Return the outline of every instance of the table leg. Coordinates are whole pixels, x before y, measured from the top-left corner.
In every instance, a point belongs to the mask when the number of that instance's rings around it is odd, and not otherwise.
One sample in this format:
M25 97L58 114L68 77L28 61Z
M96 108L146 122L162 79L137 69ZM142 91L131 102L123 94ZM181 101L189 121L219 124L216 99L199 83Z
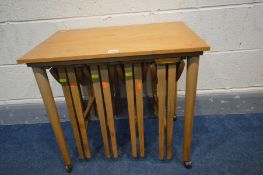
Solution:
M166 65L162 64L158 64L157 67L157 84L158 110L158 126L159 144L159 159L162 160L164 159L164 149L165 133L165 129L166 107L165 100L166 102Z
M71 92L76 113L79 125L79 127L83 144L84 152L86 157L89 159L91 158L91 154L89 144L87 128L86 127L83 107L82 98L80 91L79 85L77 79L75 72L74 67L67 67L67 74Z
M193 57L187 58L187 68L186 87L185 107L184 123L184 127L183 156L184 163L187 169L191 167L190 155L192 136L193 119L194 111L196 94L197 80L198 75L199 57L195 56L197 57Z
M176 64L168 64L168 78L167 97L167 121L166 119L167 125L167 135L166 153L167 159L171 159L172 157L172 147L173 129L173 118L175 113L176 101L177 84L176 81Z
M102 92L101 88L100 77L98 69L98 66L93 66L90 66L92 81L93 81L93 87L95 98L96 103L97 107L98 116L99 118L102 135L104 146L106 158L110 158L110 153L108 137L106 122L105 117L105 112L104 108Z
M49 82L46 72L43 68L37 67L33 67L32 70L33 68L34 75L38 85L42 98L48 114L54 134L64 161L65 167L66 165L66 169L69 173L72 169L72 164L67 146L61 125L56 106L53 96L51 88Z
M136 112L138 127L139 140L140 152L140 156L143 157L144 157L144 126L143 109L143 96L142 92L143 88L142 83L142 69L141 64L134 64L134 70L135 86L136 108Z
M75 111L74 106L73 100L71 94L68 82L67 74L66 73L65 68L60 67L60 68L56 69L58 70L59 80L62 86L62 88L64 95L70 120L73 132L76 141L77 149L81 160L82 159L84 158L84 154L82 144L82 140L80 134L79 128Z
M110 84L109 79L109 74L108 70L107 65L101 65L100 68L101 77L103 93L104 97L105 106L106 110L107 122L109 129L111 140L111 142L113 153L114 158L116 159L118 158L117 143L115 129L114 118L113 113L112 100Z
M136 137L136 118L135 113L134 90L134 86L133 73L133 69L132 64L126 64L124 65L125 69L125 73L126 89L127 99L128 107L129 119L130 131L132 150L132 155L133 157L137 157Z

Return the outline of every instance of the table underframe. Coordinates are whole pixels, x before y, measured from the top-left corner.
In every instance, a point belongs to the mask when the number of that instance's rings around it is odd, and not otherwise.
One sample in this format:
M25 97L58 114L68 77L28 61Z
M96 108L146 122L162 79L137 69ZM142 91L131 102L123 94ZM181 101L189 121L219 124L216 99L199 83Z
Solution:
M55 137L67 169L72 168L72 163L67 146L57 110L49 81L47 76L46 69L57 65L60 78L66 79L66 82L62 83L62 87L66 101L67 106L74 135L76 140L78 152L81 158L91 158L91 154L87 134L87 124L85 120L83 105L81 99L82 98L76 76L74 71L74 67L77 62L60 63L45 63L27 64L32 68L45 106L48 114ZM116 137L111 99L111 92L107 64L114 64L114 61L106 62L100 61L96 64L89 63L92 81L92 85L98 110L97 110L101 128L106 157L110 157L109 135L110 136L112 149L114 158L118 157ZM121 62L124 66L126 73L133 71L132 76L125 76L131 136L132 152L133 157L137 157L136 144L136 122L138 127L139 139L140 157L144 156L143 110L142 95L142 72L140 64L145 61L147 62L151 61L147 59L141 60L136 60L137 56L129 61ZM159 81L157 88L158 103L159 141L159 158L164 159L164 128L167 127L167 144L166 150L168 159L172 157L171 146L171 141L172 137L171 132L172 124L171 116L175 110L175 103L169 103L175 101L176 95L171 88L177 85L171 80L177 77L170 76L176 69L173 64L168 64L168 95L167 110L168 113L165 126L165 98L163 93L166 86L164 80L166 79L164 71L165 65L157 63L157 74ZM184 126L183 149L183 162L190 162L190 158L192 135L196 90L198 74L199 60L200 53L189 53L181 59L187 59L185 101ZM106 83L102 85L99 79ZM169 58L178 58L178 53L175 57ZM159 58L155 56L151 59ZM133 79L136 81L131 81Z

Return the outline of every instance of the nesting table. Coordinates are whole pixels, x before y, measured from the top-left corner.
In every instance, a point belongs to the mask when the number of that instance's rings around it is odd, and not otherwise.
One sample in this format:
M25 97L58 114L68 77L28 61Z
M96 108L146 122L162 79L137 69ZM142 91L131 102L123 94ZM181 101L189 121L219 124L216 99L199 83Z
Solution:
M123 71L126 90L130 127L130 132L132 148L132 156L137 157L136 129L138 130L139 154L142 158L145 154L144 147L143 98L143 66L149 64L154 64L156 68L157 86L156 103L158 119L159 157L162 160L165 156L165 150L167 159L172 158L172 141L173 117L176 112L176 94L177 88L176 79L176 74L180 68L178 64L184 60L187 60L186 71L186 86L184 124L183 151L183 159L185 166L189 168L191 166L190 155L197 81L198 76L199 56L210 49L206 43L186 25L182 22L171 22L167 23L156 23L150 24L83 29L69 30L62 30L57 32L41 43L26 54L17 60L17 63L24 64L32 68L52 126L67 171L71 171L72 164L55 103L46 70L50 70L51 74L60 82L65 98L70 119L77 145L78 152L81 159L85 158L91 158L92 154L89 147L89 142L87 130L88 124L87 117L90 112L96 110L100 123L106 158L111 156L111 147L114 159L118 157L116 134L114 123L113 94L113 82L110 74L112 66L120 66ZM87 104L83 103L83 97L80 86L84 82L89 95Z

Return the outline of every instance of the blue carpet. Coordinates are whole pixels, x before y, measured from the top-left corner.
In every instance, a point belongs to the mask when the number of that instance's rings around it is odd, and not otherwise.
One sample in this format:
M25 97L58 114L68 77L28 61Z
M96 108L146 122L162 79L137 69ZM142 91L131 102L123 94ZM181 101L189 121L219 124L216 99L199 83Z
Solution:
M233 174L237 175L244 174L262 174L263 170L263 114L252 114L250 115L205 116L196 117L195 122L193 136L192 156L193 168L190 170L185 169L182 163L182 130L183 118L179 117L175 123L174 136L174 145L173 150L175 155L171 161L158 161L158 153L157 120L154 118L149 118L145 120L145 143L146 157L143 159L133 159L131 156L131 150L128 120L126 119L117 120L116 125L118 137L119 153L119 158L117 161L113 160L107 160L104 155L104 150L98 122L94 121L90 122L89 135L92 151L93 158L89 161L85 160L79 161L69 122L63 124L65 134L74 166L71 174L81 175L84 174L95 175L99 174L106 175L129 175L134 174L139 175L176 174L181 175L185 174L212 175ZM49 124L36 124L32 125L22 125L0 126L0 174L7 175L43 174L48 175L69 174L64 171L64 167L50 126Z

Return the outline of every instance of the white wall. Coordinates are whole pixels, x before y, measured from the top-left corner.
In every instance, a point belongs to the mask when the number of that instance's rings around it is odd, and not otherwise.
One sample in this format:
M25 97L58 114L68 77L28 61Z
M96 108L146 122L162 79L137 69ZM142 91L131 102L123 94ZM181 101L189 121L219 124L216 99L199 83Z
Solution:
M198 87L199 92L208 93L213 92L224 92L256 90L263 90L263 0L148 0L73 0L44 0L0 0L0 104L13 103L37 101L40 97L31 69L23 65L16 65L16 59L28 51L37 44L59 29L84 28L103 26L123 25L172 21L182 20L210 44L212 51L204 54L201 59ZM62 96L62 92L58 84L52 79L52 86L54 86L54 95L58 97ZM184 76L179 84L180 90L184 90Z

